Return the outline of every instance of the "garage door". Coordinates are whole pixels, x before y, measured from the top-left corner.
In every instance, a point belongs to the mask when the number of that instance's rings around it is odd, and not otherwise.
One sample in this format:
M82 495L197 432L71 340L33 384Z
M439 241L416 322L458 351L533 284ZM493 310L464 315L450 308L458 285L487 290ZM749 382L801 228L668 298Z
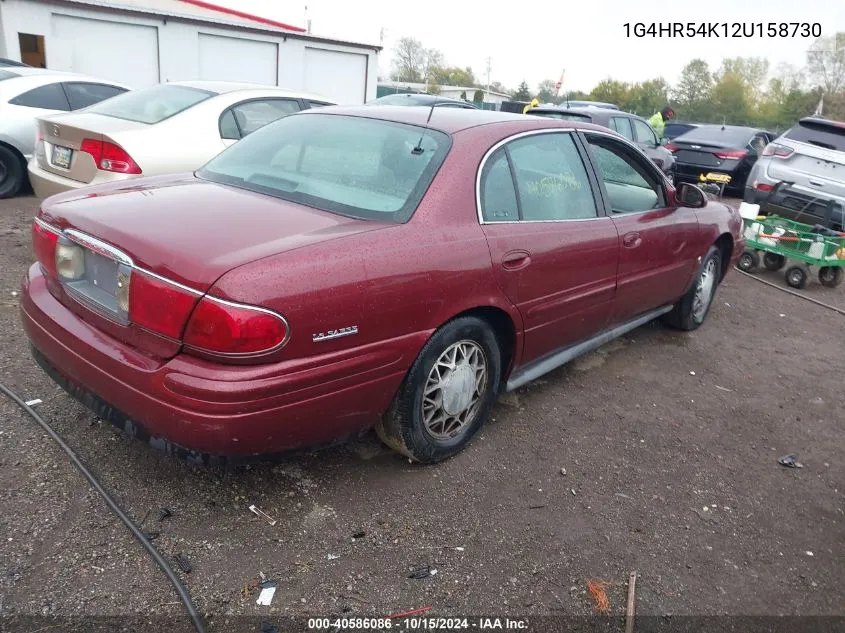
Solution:
M123 83L137 89L159 83L158 46L157 27L52 14L52 34L45 38L48 66L55 69L87 74Z
M205 34L199 34L199 71L200 79L208 80L241 81L273 85L277 84L278 45L274 43L252 41L244 39Z
M304 87L306 91L317 93L333 99L343 105L351 105L364 104L366 97L367 63L367 55L341 52L312 48L306 48L305 52L304 79Z

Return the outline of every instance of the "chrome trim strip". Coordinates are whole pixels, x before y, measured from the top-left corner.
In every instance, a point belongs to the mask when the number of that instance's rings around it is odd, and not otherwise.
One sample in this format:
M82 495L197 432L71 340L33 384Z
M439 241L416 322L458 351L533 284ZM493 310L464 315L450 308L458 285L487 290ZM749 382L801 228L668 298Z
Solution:
M512 391L567 363L576 358L596 349L602 345L672 310L674 306L670 305L655 310L597 335L590 339L563 349L535 362L516 372L507 382L505 391Z
M499 141L486 151L477 169L475 190L477 217L480 225L493 224L518 223L523 224L572 222L576 220L552 220L534 221L530 220L506 221L484 221L481 204L481 177L487 162L491 155L503 145L521 138L544 134L555 133L575 133L577 129L570 127L552 127L520 132L514 134ZM589 220L598 218L584 218Z
M41 228L46 231L54 234L59 236L62 234L60 230L56 228L37 217L32 218L37 225Z
M201 297L206 294L202 292L162 276L146 269L136 266L131 266L133 270L151 277L169 285L176 287L184 291L199 297Z
M62 232L64 236L84 247L106 257L129 266L134 267L133 261L128 255L111 245L105 242L74 229L67 229Z

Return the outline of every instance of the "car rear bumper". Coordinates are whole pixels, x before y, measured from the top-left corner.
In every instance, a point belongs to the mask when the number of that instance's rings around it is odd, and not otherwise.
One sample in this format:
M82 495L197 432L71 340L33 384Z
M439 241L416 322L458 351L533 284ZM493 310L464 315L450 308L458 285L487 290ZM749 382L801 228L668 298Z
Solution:
M180 354L169 360L155 360L104 334L77 316L51 294L38 264L30 268L22 285L21 318L39 364L64 388L101 417L159 448L199 458L207 456L246 456L277 453L324 444L370 427L387 408L413 358L413 347L425 340L425 333L381 344L375 349L364 348L339 360L337 354L259 366L223 366Z
M828 204L832 203L839 206L831 211L831 219L834 226L845 227L845 200L835 196L825 195L818 192L812 192L786 185L778 186L778 183L759 181L776 187L772 190L764 192L750 186L746 187L743 199L746 203L759 205L761 214L778 215L808 224L824 223L828 215Z
M34 158L28 162L28 172L31 185L36 196L42 198L46 198L50 196L72 190L104 183L125 180L139 177L134 175L105 172L99 173L109 173L108 177L99 177L90 183L85 183L45 170L38 165L37 158Z

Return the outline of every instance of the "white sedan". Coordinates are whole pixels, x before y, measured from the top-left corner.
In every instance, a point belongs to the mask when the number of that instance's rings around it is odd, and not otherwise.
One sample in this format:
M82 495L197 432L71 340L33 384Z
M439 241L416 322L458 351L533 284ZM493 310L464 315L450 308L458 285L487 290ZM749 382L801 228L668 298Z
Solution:
M254 84L211 81L184 81L162 84L118 96L75 113L39 117L35 154L28 167L31 182L36 195L43 197L85 186L146 176L192 171L199 168L225 148L262 126L286 115L308 108L335 105L332 101L321 96Z

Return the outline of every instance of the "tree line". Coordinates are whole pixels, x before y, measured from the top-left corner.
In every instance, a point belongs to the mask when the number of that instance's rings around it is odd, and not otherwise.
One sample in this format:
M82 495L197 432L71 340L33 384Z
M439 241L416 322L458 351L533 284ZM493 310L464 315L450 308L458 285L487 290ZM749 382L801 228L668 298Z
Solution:
M773 70L766 58L756 57L725 58L719 67L712 69L704 59L693 59L684 68L677 83L672 86L662 77L634 83L608 78L601 81L589 92L556 92L555 79L541 81L534 91L524 80L515 90L510 90L497 81L490 82L490 90L509 94L513 100L528 101L536 97L540 102L561 104L568 100L594 100L614 103L624 110L648 117L668 104L674 109L678 120L753 126L781 132L800 118L813 115L821 101L823 117L845 122L845 31L833 36L818 38L809 49L803 67L783 63ZM412 38L401 38L394 50L394 63L392 75L393 80L426 84L428 92L435 94L444 85L486 88L470 67L461 68L447 65L440 50L425 48L421 42Z

